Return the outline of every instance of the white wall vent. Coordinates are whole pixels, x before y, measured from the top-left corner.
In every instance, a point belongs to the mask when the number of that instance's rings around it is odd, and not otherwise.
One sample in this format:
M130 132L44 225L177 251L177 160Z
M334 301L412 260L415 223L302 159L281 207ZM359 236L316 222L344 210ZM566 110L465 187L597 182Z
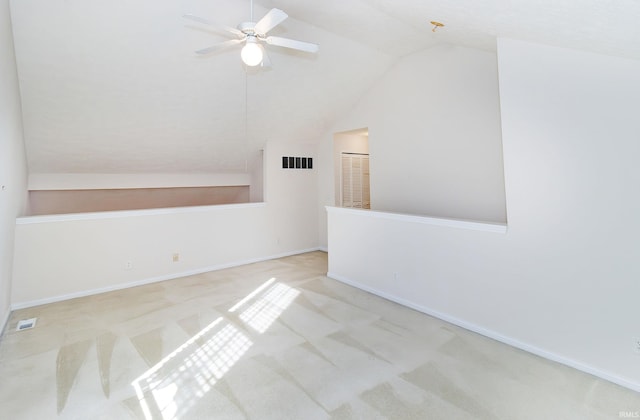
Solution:
M17 325L16 330L16 331L20 331L28 329L34 328L36 324L37 318L30 318L32 319L20 320Z

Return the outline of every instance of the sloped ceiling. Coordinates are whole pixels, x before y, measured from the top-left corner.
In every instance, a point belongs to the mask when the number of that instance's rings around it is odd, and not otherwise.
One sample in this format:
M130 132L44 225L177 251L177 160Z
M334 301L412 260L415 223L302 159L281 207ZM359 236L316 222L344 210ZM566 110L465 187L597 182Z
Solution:
M485 1L387 0L256 0L254 15L257 19L273 7L284 9L291 17L274 30L273 34L320 44L320 54L314 56L269 46L267 51L274 66L270 70L246 71L239 60L239 47L199 58L193 51L227 39L222 35L180 17L187 12L232 26L249 19L249 0L126 0L12 0L11 9L23 109L26 148L30 173L164 173L243 172L249 159L269 140L315 142L399 57L442 43L494 50L496 36L507 37L640 59L640 1L634 0L489 0ZM429 20L439 20L447 26L432 33Z

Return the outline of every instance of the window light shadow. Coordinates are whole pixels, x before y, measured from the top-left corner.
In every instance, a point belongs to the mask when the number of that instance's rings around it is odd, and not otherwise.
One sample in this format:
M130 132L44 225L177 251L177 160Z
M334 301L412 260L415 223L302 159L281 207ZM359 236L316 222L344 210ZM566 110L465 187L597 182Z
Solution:
M189 410L210 391L217 381L226 374L254 343L250 338L223 317L221 316L132 382L135 391L146 420L177 420L185 417ZM241 321L259 333L264 333L301 292L271 278L253 291L228 310L232 313L246 306L239 316Z
M261 297L240 314L240 319L246 324L262 335L301 292L281 283L276 283L267 290L262 297Z
M220 317L142 375L132 382L144 414L147 420L155 419L170 420L182 418L245 353L253 343L248 337L235 327Z

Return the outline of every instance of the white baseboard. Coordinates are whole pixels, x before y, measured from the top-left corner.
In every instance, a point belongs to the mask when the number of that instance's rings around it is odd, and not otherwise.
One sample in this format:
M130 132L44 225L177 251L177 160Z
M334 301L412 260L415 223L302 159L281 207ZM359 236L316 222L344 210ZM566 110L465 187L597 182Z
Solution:
M383 298L426 314L503 343L528 352L549 360L565 365L635 391L640 392L640 384L599 369L526 343L501 334L497 332L457 318L442 312L433 310L429 308L373 288L335 273L329 271L326 276L338 281L368 292Z
M319 251L319 247L287 252L279 254L245 260L237 261L199 268L182 272L168 274L110 286L49 297L41 299L15 303L11 304L11 310L22 309L52 303L63 301L75 298L82 297L144 285L208 272L249 264L315 251Z
M321 246L317 249L326 253L328 253L328 247L326 246Z

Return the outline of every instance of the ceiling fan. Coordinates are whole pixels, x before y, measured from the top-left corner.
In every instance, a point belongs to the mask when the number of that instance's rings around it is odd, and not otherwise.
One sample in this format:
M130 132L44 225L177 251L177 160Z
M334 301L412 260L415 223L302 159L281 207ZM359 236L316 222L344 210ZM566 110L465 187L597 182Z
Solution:
M273 36L267 36L268 32L284 21L288 16L285 12L279 9L273 8L263 17L258 22L254 22L253 17L253 0L251 0L250 22L241 22L236 28L230 27L196 16L188 14L184 15L185 18L225 31L237 37L194 52L198 54L208 54L238 44L244 43L241 53L242 61L249 66L256 66L262 64L264 67L269 65L268 58L265 53L262 43L278 46L311 53L317 53L319 49L319 45L312 43L304 42L291 39Z

